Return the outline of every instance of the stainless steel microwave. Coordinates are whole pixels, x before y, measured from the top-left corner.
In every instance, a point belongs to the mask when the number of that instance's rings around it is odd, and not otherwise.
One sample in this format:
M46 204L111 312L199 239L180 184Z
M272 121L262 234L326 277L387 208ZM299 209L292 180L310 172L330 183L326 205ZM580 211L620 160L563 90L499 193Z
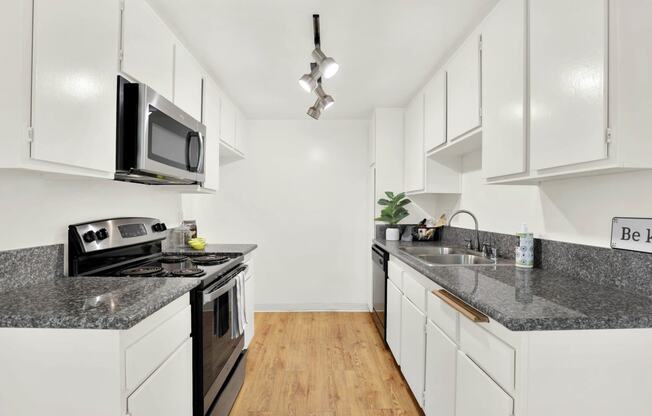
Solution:
M119 180L157 185L170 184L186 184L203 183L205 174L204 162L205 158L205 126L149 87L144 84L128 82L125 78L118 77L117 151L115 179Z

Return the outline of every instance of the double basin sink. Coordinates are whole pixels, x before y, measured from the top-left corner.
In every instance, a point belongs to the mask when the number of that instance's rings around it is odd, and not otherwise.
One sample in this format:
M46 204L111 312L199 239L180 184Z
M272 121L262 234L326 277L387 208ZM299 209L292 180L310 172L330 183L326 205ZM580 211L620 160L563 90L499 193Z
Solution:
M479 255L474 254L475 252L465 249L448 247L432 246L427 247L401 247L400 250L417 257L429 266L464 265L496 265L495 261Z

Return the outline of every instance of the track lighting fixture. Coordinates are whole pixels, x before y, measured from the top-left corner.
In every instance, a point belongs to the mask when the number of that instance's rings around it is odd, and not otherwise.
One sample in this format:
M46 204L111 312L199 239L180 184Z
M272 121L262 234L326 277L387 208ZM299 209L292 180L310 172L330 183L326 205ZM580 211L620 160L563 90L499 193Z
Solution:
M312 69L309 74L305 74L300 78L299 83L302 88L307 92L311 93L316 89L320 75L319 67L316 65L311 65Z
M311 55L317 61L311 64L311 72L303 75L299 80L299 84L305 91L310 93L315 92L318 97L314 104L307 110L307 114L316 120L321 116L321 112L331 107L335 102L332 96L325 93L321 85L322 76L326 79L330 78L338 72L339 66L335 60L331 57L326 56L321 49L320 36L319 15L313 15L314 43L315 47Z
M324 109L328 109L330 107L334 104L334 99L329 95L325 93L320 83L315 90Z
M329 79L336 74L339 69L339 66L333 58L327 56L322 52L320 48L315 48L312 53L313 58L316 60L319 70L326 79Z
M320 118L322 109L323 109L323 106L321 98L317 98L317 99L313 105L307 110L307 114L314 119L317 120Z

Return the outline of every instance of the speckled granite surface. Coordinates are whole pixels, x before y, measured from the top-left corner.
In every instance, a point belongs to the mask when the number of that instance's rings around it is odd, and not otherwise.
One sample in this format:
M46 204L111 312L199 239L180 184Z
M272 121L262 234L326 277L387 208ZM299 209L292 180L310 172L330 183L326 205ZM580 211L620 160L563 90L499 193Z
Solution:
M612 287L598 284L575 275L540 269L525 271L509 265L493 266L440 266L430 267L417 258L400 250L402 246L432 244L428 243L412 243L390 242L377 238L374 242L439 285L511 330L517 331L587 329L652 328L652 298L634 294Z
M0 251L0 292L23 286L32 285L63 275L64 248L63 244L45 246L5 251Z
M258 247L257 244L207 244L204 250L195 250L189 247L179 250L175 250L175 252L184 251L188 251L193 252L202 251L206 253L241 253L245 255L253 251Z
M199 283L199 279L110 277L63 277L41 281L34 285L17 288L0 293L0 327L45 328L123 329L128 329L193 288Z

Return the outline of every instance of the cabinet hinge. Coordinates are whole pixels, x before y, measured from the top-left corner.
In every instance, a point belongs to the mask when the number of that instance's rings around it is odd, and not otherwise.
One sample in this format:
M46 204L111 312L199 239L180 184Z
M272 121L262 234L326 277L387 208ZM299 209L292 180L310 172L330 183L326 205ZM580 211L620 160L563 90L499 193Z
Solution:
M123 11L124 11L125 7L125 0L120 0L120 10Z
M119 61L123 61L124 55L123 49L120 49L119 52Z
M32 142L34 138L34 132L33 127L28 127L27 132L27 140L28 142Z
M611 144L612 140L612 132L611 128L607 128L605 134L605 140L607 144Z
M482 52L483 47L483 43L482 36L480 36L479 39L479 43L478 47L480 52Z

